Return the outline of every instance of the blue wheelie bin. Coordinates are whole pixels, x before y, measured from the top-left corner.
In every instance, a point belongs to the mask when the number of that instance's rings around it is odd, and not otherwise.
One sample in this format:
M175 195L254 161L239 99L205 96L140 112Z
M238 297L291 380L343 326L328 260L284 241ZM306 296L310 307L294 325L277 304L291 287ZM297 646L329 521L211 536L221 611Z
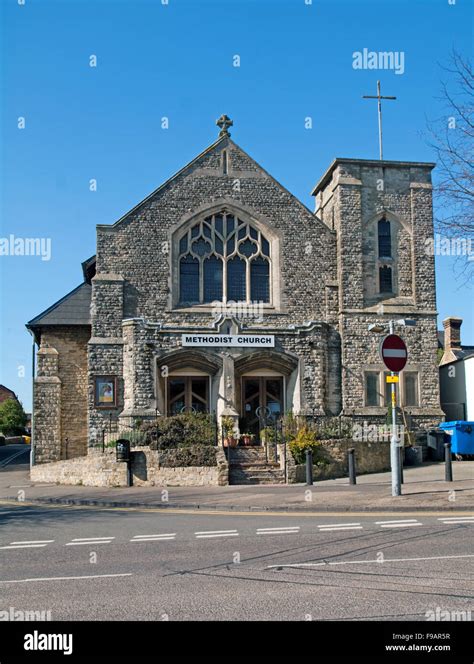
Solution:
M450 436L451 442L451 449L452 453L458 456L474 456L474 422L464 421L453 421L449 422L443 422L439 424L439 428L443 430L446 434Z

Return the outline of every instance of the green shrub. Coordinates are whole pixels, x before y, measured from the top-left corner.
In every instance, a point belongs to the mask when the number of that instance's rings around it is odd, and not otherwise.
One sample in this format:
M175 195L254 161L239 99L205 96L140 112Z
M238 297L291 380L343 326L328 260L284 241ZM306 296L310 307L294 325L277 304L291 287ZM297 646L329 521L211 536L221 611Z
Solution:
M166 467L178 467L201 466L215 466L217 465L215 448L208 445L193 445L191 446L181 447L173 449L168 449L161 452L159 456L161 466Z
M160 417L156 421L143 423L141 427L140 433L145 435L146 441L150 446L151 449L161 450L172 448L200 445L214 446L215 442L215 423L210 415L198 413L189 413L166 417Z
M315 431L310 430L307 426L303 426L298 431L294 439L289 442L289 448L294 459L297 464L305 463L307 450L311 449L313 453L313 463L316 464L323 459L320 459L322 447L320 442L317 439L317 435Z
M266 427L261 429L260 432L260 438L264 441L268 443L273 442L275 442L276 438L275 432L275 428L270 426L271 427Z

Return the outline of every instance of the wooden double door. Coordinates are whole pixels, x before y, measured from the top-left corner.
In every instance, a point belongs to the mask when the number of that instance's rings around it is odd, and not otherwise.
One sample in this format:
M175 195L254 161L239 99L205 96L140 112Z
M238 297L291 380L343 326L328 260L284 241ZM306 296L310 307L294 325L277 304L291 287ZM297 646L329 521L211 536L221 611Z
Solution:
M270 419L280 417L284 411L284 406L283 377L277 376L244 376L242 379L242 407L240 428L242 433L248 432L254 434L254 442L258 444L260 427L262 422L261 417L264 413L269 415L267 425L270 425Z

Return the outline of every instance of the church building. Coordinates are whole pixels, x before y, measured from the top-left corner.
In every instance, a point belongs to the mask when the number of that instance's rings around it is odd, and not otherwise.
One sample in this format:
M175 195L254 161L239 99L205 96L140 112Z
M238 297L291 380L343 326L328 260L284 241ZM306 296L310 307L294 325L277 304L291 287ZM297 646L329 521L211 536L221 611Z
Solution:
M104 429L118 431L136 422L188 411L208 412L232 417L237 431L254 431L258 442L259 412L349 416L370 423L386 422L386 372L379 353L380 337L368 325L409 318L417 323L399 330L408 347L408 363L399 380L400 402L415 427L432 426L440 421L434 258L426 248L433 236L431 172L435 164L427 163L336 158L314 187L315 209L313 213L231 139L229 117L219 118L219 139L112 225L98 224L96 254L82 263L84 282L27 324L38 346L34 396L34 439L37 464L86 454L89 446L97 444Z

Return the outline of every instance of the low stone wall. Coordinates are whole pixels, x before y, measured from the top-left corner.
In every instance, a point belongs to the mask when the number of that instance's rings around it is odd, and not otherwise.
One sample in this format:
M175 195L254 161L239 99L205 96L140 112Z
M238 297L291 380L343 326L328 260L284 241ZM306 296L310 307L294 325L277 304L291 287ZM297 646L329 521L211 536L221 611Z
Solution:
M35 465L31 470L30 477L32 481L73 485L118 487L127 485L127 473L126 464L115 462L115 452L102 454L93 451L86 456L78 457L73 459Z
M335 439L333 440L322 440L324 464L313 466L313 480L333 479L343 477L348 477L348 458L347 451L351 448L355 449L356 475L386 471L390 469L390 442L369 442L355 441L351 439ZM287 455L292 459L288 465L288 481L298 483L306 481L306 472L304 464L294 464L291 454Z
M115 449L106 450L105 453L91 449L87 456L34 466L31 470L31 480L37 482L45 482L72 485L116 487L127 487L127 464L116 460ZM131 453L133 481L134 486L220 486L228 484L228 467L223 450L217 448L216 453L217 466L204 467L178 467L174 468L160 466L159 459L159 452L151 450L147 447L136 447Z

